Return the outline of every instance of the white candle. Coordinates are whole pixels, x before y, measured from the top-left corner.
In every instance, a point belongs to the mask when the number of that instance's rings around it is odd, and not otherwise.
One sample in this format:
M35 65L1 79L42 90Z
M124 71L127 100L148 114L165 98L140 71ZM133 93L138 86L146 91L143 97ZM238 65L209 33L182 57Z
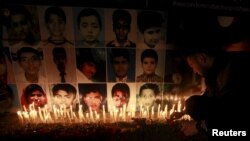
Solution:
M90 121L89 114L90 113L86 113L86 118L88 122Z
M102 106L103 112L103 122L107 121L106 120L106 114L105 109L105 105Z
M166 119L167 117L168 119L168 105L166 104L164 110Z
M149 112L149 106L147 106L146 108L147 114L145 115L149 118L150 113Z
M151 118L154 118L154 106L152 106L151 113Z
M142 104L140 104L140 117L142 117Z
M161 107L159 103L158 106L157 115L158 119L160 115L160 107Z
M78 114L80 122L82 122L84 118L83 111L82 110L82 106L83 105L79 104Z
M181 101L179 99L177 107L177 112L181 112Z
M73 108L71 104L70 107L70 118L73 119Z
M22 112L21 111L17 111L18 116L20 121L22 122L20 123L23 123L23 119Z
M127 105L125 103L123 106L123 120L126 121L126 111Z
M42 111L40 107L38 107L38 112L40 120L43 121L44 119L42 113Z
M55 105L53 105L53 111L54 117L57 121L58 118L57 113L57 109ZM39 106L39 108L40 108L40 107Z
M90 107L89 106L90 116L90 120L93 121L94 121L92 108Z

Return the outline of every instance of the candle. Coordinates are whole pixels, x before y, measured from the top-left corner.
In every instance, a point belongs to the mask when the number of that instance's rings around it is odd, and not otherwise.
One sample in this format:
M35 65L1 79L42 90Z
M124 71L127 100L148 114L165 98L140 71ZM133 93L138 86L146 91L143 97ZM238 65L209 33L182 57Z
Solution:
M152 106L151 113L151 117L153 120L154 116L154 106Z
M140 104L140 117L142 117L142 104Z
M82 109L82 105L80 103L78 113L80 122L82 122L84 119L84 117Z
M42 113L42 111L40 107L38 107L38 113L41 120L42 122L44 119Z
M70 118L73 119L73 108L71 104L70 107Z
M105 109L105 105L102 106L103 112L103 122L107 121L106 120L106 114Z
M114 106L111 108L109 108L109 113L108 117L106 116L105 105L102 105L102 113L98 113L97 111L93 111L91 107L89 107L89 112L85 114L82 109L82 105L79 104L79 106L78 115L74 110L73 112L73 108L72 104L68 109L65 104L64 106L63 104L58 107L55 106L57 105L53 105L51 111L46 104L43 108L39 107L38 106L36 110L34 103L30 104L27 109L24 105L23 107L23 111L24 112L20 111L17 112L20 122L33 123L44 122L48 123L61 122L65 123L66 122L74 123L79 122L90 122L95 123L100 121L107 122L114 122L125 121L125 122L129 119L137 116L137 118L149 118L155 120L157 120L168 119L173 112L176 111L180 112L184 106L180 105L182 104L181 98L176 101L171 101L176 103L170 103L172 107L169 111L167 103L164 108L165 109L161 108L161 104L158 104L158 106L152 106L152 107L140 105L140 111L136 111L136 105L132 105L128 108L131 110L127 110L127 106L126 104L124 105L119 109ZM157 113L156 115L154 114Z
M93 108L89 107L90 115L90 120L93 121L94 121L92 109Z
M123 106L123 111L122 109L123 115L123 117L122 117L125 122L126 120L126 109L127 105L125 103Z
M157 115L158 119L160 115L160 107L161 107L159 103L158 106Z
M164 110L166 119L167 117L168 119L168 105L166 104Z
M181 112L181 101L179 99L177 107L177 112Z
M22 123L23 123L23 119L22 112L21 111L17 111L18 117L21 122Z
M149 118L150 113L149 115L150 112L149 111L149 106L146 107L147 115L145 115Z
M57 110L56 106L54 105L53 104L53 108L54 118L57 120L58 119Z

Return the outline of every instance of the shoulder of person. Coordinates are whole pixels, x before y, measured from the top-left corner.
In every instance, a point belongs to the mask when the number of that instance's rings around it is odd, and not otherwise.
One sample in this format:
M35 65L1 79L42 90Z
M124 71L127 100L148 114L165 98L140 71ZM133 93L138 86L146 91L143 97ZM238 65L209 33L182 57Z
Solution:
M138 82L142 82L143 74L142 74L138 76L136 78L137 83Z
M106 44L107 47L115 47L114 41L115 42L114 40L111 41Z
M136 47L136 43L132 42L134 41L129 41L130 45L130 47Z
M68 40L66 40L66 44L67 43L71 45L74 45L74 43Z

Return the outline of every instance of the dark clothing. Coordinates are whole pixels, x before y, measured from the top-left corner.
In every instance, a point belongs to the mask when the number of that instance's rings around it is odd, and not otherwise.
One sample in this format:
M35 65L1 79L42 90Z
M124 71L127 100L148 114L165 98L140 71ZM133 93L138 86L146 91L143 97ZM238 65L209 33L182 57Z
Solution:
M226 52L228 53L218 54L211 69L204 75L207 88L206 92L199 98L196 99L194 103L201 108L193 109L197 111L186 111L194 115L190 116L196 116L195 118L199 120L204 119L206 123L208 130L208 135L211 136L212 134L212 129L217 129L220 131L246 131L248 127L246 123L248 119L246 112L247 112L247 96L250 92L249 91L250 69L250 52Z
M120 44L115 40L112 41L109 42L109 44L108 42L106 46L109 47L126 47L135 48L136 46L137 45L133 42L128 40L125 44L122 45Z

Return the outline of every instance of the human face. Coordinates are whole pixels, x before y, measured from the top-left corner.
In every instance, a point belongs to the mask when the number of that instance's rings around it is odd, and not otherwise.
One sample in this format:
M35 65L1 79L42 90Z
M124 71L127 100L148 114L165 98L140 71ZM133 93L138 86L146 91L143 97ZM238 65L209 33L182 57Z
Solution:
M83 74L89 79L93 79L92 78L96 73L96 65L94 63L90 62L85 62L84 64L83 62L82 70Z
M151 57L145 57L143 60L142 65L142 69L143 67L144 74L148 75L156 73L155 72L155 70L157 65L155 59Z
M87 96L83 97L83 99L84 101L87 106L93 110L91 111L95 111L99 112L101 103L102 101L102 97L100 93L98 92L91 92L87 94L85 95Z
M160 40L161 38L161 28L159 27L151 27L153 28L149 28L144 31L143 35L144 41L150 48L154 48Z
M15 38L22 40L26 39L26 38L30 32L31 28L31 24L30 21L26 20L24 15L20 14L15 14L17 15L12 15L11 18L11 26L14 33L12 34L16 37Z
M38 74L41 64L41 62L39 58L36 54L30 52L26 52L21 54L19 64L22 69L23 67L23 69L25 73L25 74L29 74L31 75L35 74L39 75Z
M123 78L127 76L129 65L129 63L127 59L121 56L119 57L115 57L113 61L113 67L116 77L121 78Z
M126 20L121 19L114 25L114 31L116 35L117 40L120 41L126 41L127 39L128 34L130 29L129 28L130 25L125 21Z
M63 19L64 18L62 18L55 14L51 14L49 18L49 20L47 24L47 27L49 31L52 38L55 37L63 37L63 35L65 28L65 23Z
M66 91L62 90L58 90L55 94L54 99L54 101L55 105L56 105L60 107L61 105L65 105L67 107L65 108L69 108L71 104L72 105L73 105L75 97L75 94L73 93L67 93Z
M47 100L45 94L43 92L36 90L32 92L28 99L29 103L30 104L34 103L34 104L36 108L41 107L43 107L47 102Z
M87 42L91 43L96 41L101 30L100 26L98 22L98 20L96 16L92 15L93 16L89 16L81 17L80 20L80 33L84 41Z
M113 99L114 104L117 109L123 108L123 104L124 105L128 103L128 97L127 99L126 94L121 91L117 90L114 94Z
M155 101L155 95L153 90L151 89L143 89L141 93L140 102L141 105L147 107L152 107Z

